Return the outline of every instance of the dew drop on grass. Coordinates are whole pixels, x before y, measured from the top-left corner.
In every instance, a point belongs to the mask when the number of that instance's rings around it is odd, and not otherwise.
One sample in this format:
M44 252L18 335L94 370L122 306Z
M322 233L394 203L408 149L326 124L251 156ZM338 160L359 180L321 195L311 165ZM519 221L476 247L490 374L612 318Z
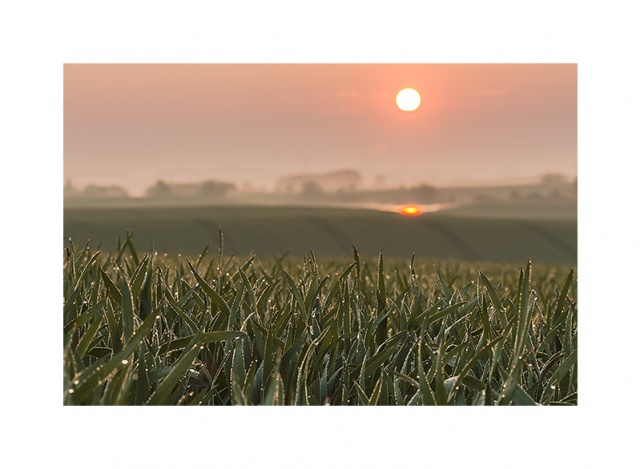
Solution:
M79 380L74 380L73 384L76 385L80 384L79 383Z
M121 362L122 365L126 365L130 362L127 359L123 359Z
M69 394L73 394L74 392L75 391L71 388L69 388L68 391Z

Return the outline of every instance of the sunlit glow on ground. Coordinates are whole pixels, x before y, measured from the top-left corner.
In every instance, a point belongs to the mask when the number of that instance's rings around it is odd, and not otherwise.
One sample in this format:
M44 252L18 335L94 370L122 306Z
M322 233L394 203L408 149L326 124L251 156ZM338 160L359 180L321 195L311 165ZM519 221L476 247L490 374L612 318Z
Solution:
M410 216L414 216L458 207L461 204L455 203L441 203L427 204L405 205L392 204L370 203L353 203L325 204L327 203L311 204L307 203L302 206L324 207L375 210L385 212L390 212ZM418 210L417 212L411 213L404 212L407 207L412 207Z
M410 206L406 206L401 209L401 213L408 216L415 216L421 214L422 212L418 207L411 205Z

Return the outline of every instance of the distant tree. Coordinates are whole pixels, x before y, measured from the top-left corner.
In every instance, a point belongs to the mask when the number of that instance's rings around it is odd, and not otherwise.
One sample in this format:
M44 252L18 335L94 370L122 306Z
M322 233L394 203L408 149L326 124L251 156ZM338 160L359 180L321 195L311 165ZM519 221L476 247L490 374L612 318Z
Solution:
M164 197L172 195L172 191L168 184L161 180L158 180L155 185L148 188L145 192L145 197Z
M73 187L72 183L70 179L67 179L64 186L63 192L63 196L64 198L73 197L77 197L80 195L80 191Z
M540 182L543 185L562 185L567 183L566 179L564 175L557 173L549 173L542 176Z
M202 183L199 191L201 195L209 197L223 197L229 192L235 189L235 185L230 183L223 182L219 182L210 180Z
M283 192L304 193L304 185L311 181L316 182L325 193L330 193L339 190L356 191L362 185L362 177L359 172L352 170L343 170L341 171L335 171L324 173L311 173L291 175L279 179L276 183L276 187Z
M324 193L324 191L322 187L317 181L313 180L308 180L303 183L301 190L301 194L308 197L311 196L315 196L320 195Z
M124 189L118 186L108 186L88 185L82 192L82 196L86 197L97 198L128 198L128 193Z

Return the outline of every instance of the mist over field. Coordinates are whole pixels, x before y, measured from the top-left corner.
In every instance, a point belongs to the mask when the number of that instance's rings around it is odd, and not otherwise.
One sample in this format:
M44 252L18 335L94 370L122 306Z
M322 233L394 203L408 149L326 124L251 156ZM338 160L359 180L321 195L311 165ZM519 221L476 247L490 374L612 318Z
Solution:
M64 70L64 177L80 189L90 184L121 187L133 196L140 196L159 180L179 184L213 180L232 184L239 190L274 191L282 178L300 174L320 174L355 169L360 175L362 188L480 185L533 184L544 174L562 174L572 181L577 176L577 66L573 64L66 64ZM413 112L401 111L396 104L396 92L410 86L422 95L421 105Z
M262 189L247 184L240 186L231 182L212 180L181 182L159 180L145 189L141 196L132 196L124 187L115 185L105 186L90 184L82 188L75 186L71 180L67 180L64 191L65 203L70 206L145 204L159 205L192 204L232 205L239 204L280 205L309 205L377 208L387 210L401 204L419 204L432 206L433 210L453 206L493 202L508 203L539 202L552 206L575 205L577 194L577 179L571 180L561 174L545 174L531 184L478 185L438 187L422 183L414 186L399 185L393 186L386 184L382 176L373 184L367 185L358 170L344 170L324 173L300 173L280 178L270 190Z

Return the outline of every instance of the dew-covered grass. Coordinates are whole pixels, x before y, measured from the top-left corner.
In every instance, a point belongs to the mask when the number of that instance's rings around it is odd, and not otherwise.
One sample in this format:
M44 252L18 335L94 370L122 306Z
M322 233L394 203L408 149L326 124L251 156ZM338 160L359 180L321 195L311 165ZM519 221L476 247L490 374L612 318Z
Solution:
M317 258L312 251L305 256L263 259L255 257L238 258L224 255L222 234L217 252L188 257L137 252L130 234L111 254L68 243L64 253L64 405L577 405L577 281L573 268L539 265L524 258L522 265L386 259L381 252L378 258L363 258L355 248L351 257Z

